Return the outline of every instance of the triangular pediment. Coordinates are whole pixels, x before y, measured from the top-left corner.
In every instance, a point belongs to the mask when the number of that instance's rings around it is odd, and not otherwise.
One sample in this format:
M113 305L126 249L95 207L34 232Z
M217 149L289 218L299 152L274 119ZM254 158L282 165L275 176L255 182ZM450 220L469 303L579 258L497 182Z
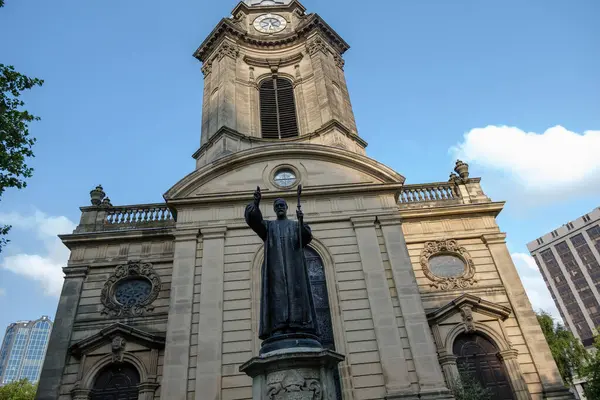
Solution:
M86 338L72 345L70 348L71 353L77 357L88 354L97 349L108 344L112 343L115 338L123 338L129 342L134 343L146 348L164 348L165 344L165 339L164 335L148 332L120 323L115 323L97 333Z
M427 314L427 318L430 324L441 324L454 318L457 314L461 314L462 310L468 309L473 313L481 314L490 317L505 320L509 317L511 310L507 307L490 302L473 295L465 294L447 304Z
M199 199L217 196L223 200L232 196L252 194L258 185L266 192L275 195L285 195L285 189L277 188L273 181L273 173L282 168L289 168L294 170L300 182L306 190L306 194L321 192L341 191L345 194L362 190L367 191L388 190L398 190L404 182L404 177L390 168L367 157L343 149L321 145L286 143L253 148L227 155L198 169L183 179L169 190L164 196L167 202L182 199Z

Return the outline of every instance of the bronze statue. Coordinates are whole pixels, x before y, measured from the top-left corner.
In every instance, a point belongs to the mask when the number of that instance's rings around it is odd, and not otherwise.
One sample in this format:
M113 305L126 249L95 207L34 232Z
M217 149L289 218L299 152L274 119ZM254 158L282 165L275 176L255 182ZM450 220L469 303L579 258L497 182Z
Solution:
M270 343L279 342L276 346L272 346L268 349L299 346L320 347L318 340L318 326L303 249L312 241L312 234L309 226L303 222L303 213L300 206L301 187L299 187L297 216L298 222L287 219L288 204L282 199L276 199L273 206L277 219L273 221L265 221L259 208L262 195L259 187L254 194L254 201L246 207L245 218L248 225L264 242L264 259L262 270L259 338L265 340L261 353L266 351L264 347Z

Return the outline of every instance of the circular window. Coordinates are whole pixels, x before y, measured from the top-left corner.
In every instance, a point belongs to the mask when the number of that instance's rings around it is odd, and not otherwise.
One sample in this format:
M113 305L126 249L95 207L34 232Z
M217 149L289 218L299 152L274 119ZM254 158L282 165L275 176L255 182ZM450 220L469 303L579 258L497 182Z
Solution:
M463 275L465 271L466 266L464 262L461 258L451 255L438 255L432 256L429 260L429 268L431 272L435 275L439 277L448 278L458 277Z
M285 168L287 169L282 169L276 172L274 176L274 180L277 185L284 188L288 188L293 186L297 182L297 178L295 173L291 169Z
M144 303L150 296L152 289L152 283L148 280L144 278L136 278L132 279L126 279L117 283L115 289L115 299L120 304L127 307L132 307Z

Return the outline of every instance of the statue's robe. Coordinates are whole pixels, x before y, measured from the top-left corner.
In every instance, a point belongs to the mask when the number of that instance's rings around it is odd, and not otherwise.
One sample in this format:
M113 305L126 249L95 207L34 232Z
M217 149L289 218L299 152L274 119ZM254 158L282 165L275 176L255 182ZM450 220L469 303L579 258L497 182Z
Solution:
M259 208L253 203L247 206L245 213L246 222L264 242L264 258L262 271L259 339L264 340L274 335L290 333L306 333L315 335L319 334L312 294L303 250L300 246L300 233L302 237L302 248L312 241L312 234L308 225L304 224L300 232L298 222L287 219L265 221Z

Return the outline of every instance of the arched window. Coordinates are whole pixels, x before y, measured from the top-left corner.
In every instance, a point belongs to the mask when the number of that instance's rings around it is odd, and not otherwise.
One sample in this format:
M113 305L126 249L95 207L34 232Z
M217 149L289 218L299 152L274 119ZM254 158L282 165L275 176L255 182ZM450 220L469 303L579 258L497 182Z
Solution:
M92 391L91 400L138 400L138 386L140 382L140 377L136 368L129 364L111 364L100 371L94 383Z
M514 396L509 381L505 366L498 356L498 350L494 344L489 340L481 335L468 333L463 333L456 338L453 347L453 351L457 358L457 366L459 371L468 373L474 377L485 388L489 388L492 395L491 400L514 400Z
M325 272L323 263L317 252L308 247L304 250L314 303L316 311L318 324L320 332L320 340L323 347L331 350L335 350L335 342L333 332ZM341 386L338 368L334 372L334 376L336 384L336 399L341 399Z
M279 77L273 77L265 80L261 83L259 88L260 96L260 116L262 137L268 139L279 139L295 137L299 135L293 87L292 82L287 79Z

